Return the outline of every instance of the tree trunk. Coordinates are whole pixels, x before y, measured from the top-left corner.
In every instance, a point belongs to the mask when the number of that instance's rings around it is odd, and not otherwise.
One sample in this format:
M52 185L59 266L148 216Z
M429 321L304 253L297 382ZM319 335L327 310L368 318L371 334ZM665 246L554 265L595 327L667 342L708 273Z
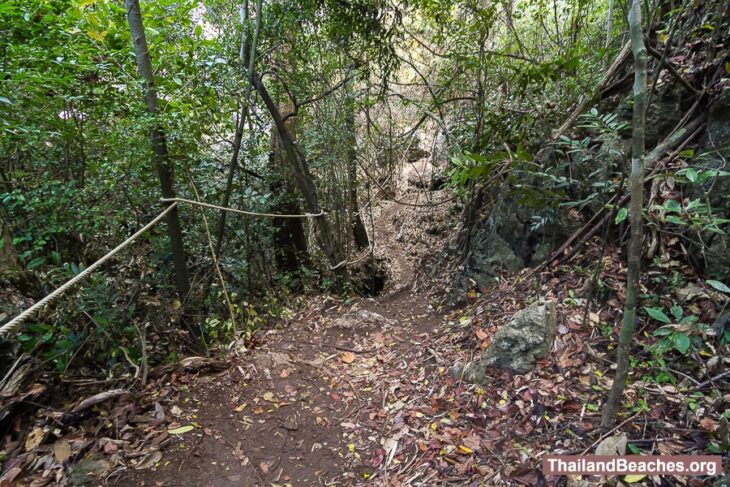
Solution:
M241 103L238 122L236 125L232 152L228 175L221 206L228 207L230 203L235 175L238 164L240 152L243 140L243 133L249 109L249 98L251 87L249 82L245 95ZM242 31L240 44L239 59L243 68L248 72L250 63L249 60L255 58L256 45L258 34L258 30L254 34L254 44L252 45L247 30L249 1L247 0L241 7L241 15ZM224 237L227 212L221 211L216 232L216 240L214 254L216 259L219 258Z
M254 74L253 85L261 97L275 124L285 155L286 162L304 198L310 213L316 214L322 211L314 180L310 172L306 158L302 151L298 149L289 134L282 116L258 74ZM339 262L339 253L336 247L333 232L325 214L315 218L319 230L321 243L330 263L334 268ZM340 275L346 272L344 267L340 266L336 269Z
M617 353L617 364L616 375L603 412L602 426L608 427L613 424L620 409L629 370L630 347L635 327L636 311L638 299L643 235L643 223L642 218L645 151L646 100L647 92L647 52L643 38L640 0L633 0L628 17L636 69L634 87L633 132L631 172L630 183L631 194L629 211L631 227L631 234L628 246L628 271L625 303L622 326L620 332Z
M146 103L148 112L154 117L159 113L156 91L151 61L140 8L139 0L125 0L128 21L133 40L139 75L142 77ZM175 273L175 282L176 288L182 300L187 296L190 290L190 285L187 270L186 259L178 209L174 208L166 217ZM151 143L161 188L161 193L164 198L174 198L174 173L170 161L164 132L156 120L150 131Z
M278 269L294 272L299 269L301 259L306 258L307 252L307 242L302 219L287 219L274 219L273 223L275 230L274 240L276 247L275 257ZM290 171L291 164L287 159L282 140L277 128L273 126L271 136L271 145L272 165L279 176L272 182L271 187L272 192L279 195L279 202L276 207L276 212L284 214L302 214L301 208L295 194L296 190L290 176ZM292 141L296 141L296 117L292 116L284 122L287 135ZM291 113L294 107L290 100L289 101L280 105L279 113Z
M349 195L348 199L352 230L356 246L360 250L369 247L369 238L362 218L360 213L357 192L357 163L356 159L357 155L355 116L354 107L352 101L348 99L346 107L346 126L348 141L348 154L347 167L349 191Z

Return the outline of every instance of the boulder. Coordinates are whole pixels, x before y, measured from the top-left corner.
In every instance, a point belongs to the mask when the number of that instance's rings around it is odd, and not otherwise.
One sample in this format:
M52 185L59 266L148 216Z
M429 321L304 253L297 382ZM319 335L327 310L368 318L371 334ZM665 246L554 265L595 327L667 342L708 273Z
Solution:
M487 217L473 225L469 238L469 253L463 264L464 270L454 281L449 297L450 303L457 303L464 299L464 295L472 282L481 290L498 282L503 273L515 273L526 267L540 264L580 226L580 222L571 211L556 211L552 208L535 208L520 203L518 198L510 192L510 188L504 188L496 196L494 205L488 213Z
M709 110L706 133L702 144L704 148L693 163L693 168L699 172L709 170L721 174L730 172L730 98L730 88L725 88L712 103ZM730 176L718 176L709 179L701 184L690 185L686 192L690 199L699 199L703 201L708 201L714 213L721 218L730 218ZM695 248L705 269L721 273L730 271L730 236L707 232L703 232L701 240L704 244ZM728 231L728 224L720 227Z
M494 336L491 345L482 355L480 360L467 366L465 376L470 382L480 382L484 380L486 368L491 367L504 368L520 374L526 373L533 369L537 360L545 357L551 350L555 335L556 325L556 307L553 301L538 301L515 314L511 321L500 328Z

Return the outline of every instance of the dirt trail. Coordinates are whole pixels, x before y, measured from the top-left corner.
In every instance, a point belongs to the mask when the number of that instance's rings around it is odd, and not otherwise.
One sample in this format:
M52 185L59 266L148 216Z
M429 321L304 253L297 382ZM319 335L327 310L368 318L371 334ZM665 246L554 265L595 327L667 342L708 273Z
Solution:
M391 269L389 281L379 299L360 299L346 304L331 298L321 298L283 328L266 332L264 347L243 354L228 370L216 376L191 377L185 387L179 388L176 400L162 405L180 425L195 424L196 430L170 439L157 468L125 472L113 485L198 486L234 485L243 486L290 485L294 486L378 484L388 463L384 457L390 450L386 436L403 406L403 378L423 379L424 364L408 363L408 357L422 356L442 319L422 298L410 292L414 271L402 245L395 240L396 229L394 224L401 207L395 203L386 203L375 223L378 248L388 259Z

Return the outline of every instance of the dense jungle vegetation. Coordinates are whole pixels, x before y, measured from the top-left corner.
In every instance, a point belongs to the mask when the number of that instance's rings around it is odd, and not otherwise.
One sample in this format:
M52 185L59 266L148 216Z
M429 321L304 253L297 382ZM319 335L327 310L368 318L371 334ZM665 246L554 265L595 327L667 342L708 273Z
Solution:
M99 484L146 485L217 485L211 465L234 465L241 476L220 481L242 485L589 485L566 477L546 479L538 463L545 452L579 453L700 454L727 455L730 448L730 389L726 370L730 352L730 5L721 0L179 0L0 0L0 368L1 485ZM721 478L638 476L618 480L642 485L724 485ZM280 424L289 445L324 435L321 466L311 444L296 454L260 425ZM217 409L253 415L242 432L200 415ZM233 461L207 445L221 434ZM291 404L306 404L296 422L286 414ZM47 304L12 319L58 289ZM316 400L295 394L311 382ZM192 454L209 467L193 467Z

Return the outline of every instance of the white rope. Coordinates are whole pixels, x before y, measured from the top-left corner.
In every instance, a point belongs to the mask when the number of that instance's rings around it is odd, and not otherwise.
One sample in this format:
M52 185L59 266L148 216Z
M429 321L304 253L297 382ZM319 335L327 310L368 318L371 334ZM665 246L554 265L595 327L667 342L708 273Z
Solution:
M366 253L362 256L357 259L350 261L346 259L334 266L330 266L330 270L335 270L343 266L348 266L359 262L371 255L374 249L374 245L371 245Z
M21 324L39 310L56 299L107 261L164 218L178 204L174 202L155 218L130 237L116 247L100 259L88 267L51 293L21 313L12 320L0 327L0 338L4 338L9 334L14 333Z
M161 198L160 201L167 203L177 202L178 203L184 203L206 207L223 211L257 217L286 218L308 218L324 216L326 214L323 210L315 214L311 213L299 214L275 214L251 212L233 208L219 206L203 202L180 198Z

